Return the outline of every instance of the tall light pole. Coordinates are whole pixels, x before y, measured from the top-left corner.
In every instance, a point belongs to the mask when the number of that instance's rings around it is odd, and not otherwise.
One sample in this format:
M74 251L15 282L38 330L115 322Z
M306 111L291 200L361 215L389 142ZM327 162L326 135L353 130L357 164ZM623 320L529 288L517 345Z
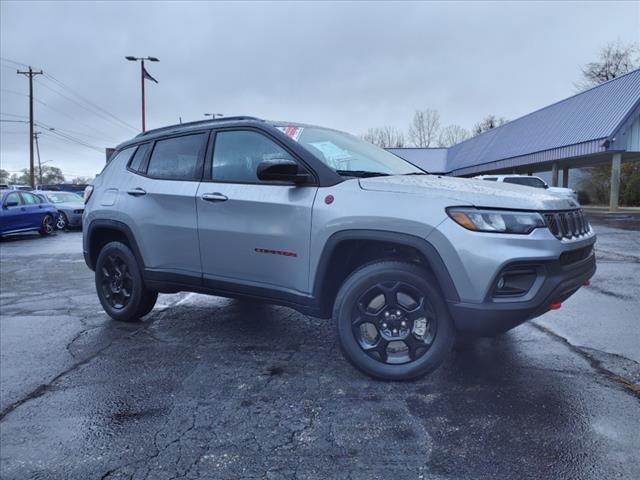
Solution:
M148 60L152 62L157 62L160 60L155 57L143 57L125 56L126 60L131 61L140 61L141 94L142 123L142 132L145 132L146 128L145 119L145 78L149 78L157 83L157 81L146 72L144 66L144 61Z

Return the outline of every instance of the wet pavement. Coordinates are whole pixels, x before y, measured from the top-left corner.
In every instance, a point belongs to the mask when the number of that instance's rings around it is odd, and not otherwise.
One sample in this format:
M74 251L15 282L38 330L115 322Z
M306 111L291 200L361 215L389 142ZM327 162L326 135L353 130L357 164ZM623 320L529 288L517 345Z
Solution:
M535 478L640 478L640 394L634 383L640 339L638 285L640 232L597 224L599 269L591 284L556 310L499 338L481 340L470 351L456 352L430 377L411 383L376 382L354 370L339 354L331 322L307 317L286 308L191 294L162 295L154 311L143 322L124 324L110 321L101 309L94 292L92 274L81 260L81 234L74 232L43 239L27 236L0 242L0 476L4 479L117 479L378 478L382 479Z

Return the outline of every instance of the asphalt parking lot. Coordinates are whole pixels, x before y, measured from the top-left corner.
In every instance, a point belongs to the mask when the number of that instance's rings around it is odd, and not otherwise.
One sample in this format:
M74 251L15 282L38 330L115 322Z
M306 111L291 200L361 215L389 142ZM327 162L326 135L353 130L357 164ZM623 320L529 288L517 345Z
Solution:
M378 478L382 479L537 478L640 478L640 369L640 324L640 225L634 219L609 217L593 219L598 233L598 272L591 283L558 309L497 339L483 339L469 351L455 352L437 372L415 383L376 382L352 369L340 355L331 322L307 317L286 308L191 294L164 295L144 322L121 324L107 319L95 295L92 274L82 261L80 232L60 233L52 237L25 236L1 241L0 344L0 476L4 479L117 479Z

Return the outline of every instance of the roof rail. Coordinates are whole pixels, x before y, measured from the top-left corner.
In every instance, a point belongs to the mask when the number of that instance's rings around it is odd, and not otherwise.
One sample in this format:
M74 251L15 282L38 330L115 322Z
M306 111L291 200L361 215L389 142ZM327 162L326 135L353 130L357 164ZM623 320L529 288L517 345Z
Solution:
M264 120L260 118L251 116L232 116L228 117L224 117L213 119L209 119L193 121L189 122L170 125L150 130L148 130L137 135L136 138L146 136L151 134L182 127L194 126L198 125L213 124L225 121L240 121L251 120L264 122Z

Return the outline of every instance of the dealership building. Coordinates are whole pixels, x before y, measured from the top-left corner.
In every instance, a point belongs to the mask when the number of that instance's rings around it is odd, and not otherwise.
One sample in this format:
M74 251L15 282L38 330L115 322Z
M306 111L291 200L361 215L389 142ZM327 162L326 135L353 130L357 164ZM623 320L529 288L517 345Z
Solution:
M507 173L531 174L539 172L550 172L550 181L553 186L569 186L570 170L593 166L605 163L611 165L611 180L610 211L618 208L621 161L640 161L640 73L639 69L563 100L538 110L448 148L402 148L388 149L393 153L430 172L459 176Z

